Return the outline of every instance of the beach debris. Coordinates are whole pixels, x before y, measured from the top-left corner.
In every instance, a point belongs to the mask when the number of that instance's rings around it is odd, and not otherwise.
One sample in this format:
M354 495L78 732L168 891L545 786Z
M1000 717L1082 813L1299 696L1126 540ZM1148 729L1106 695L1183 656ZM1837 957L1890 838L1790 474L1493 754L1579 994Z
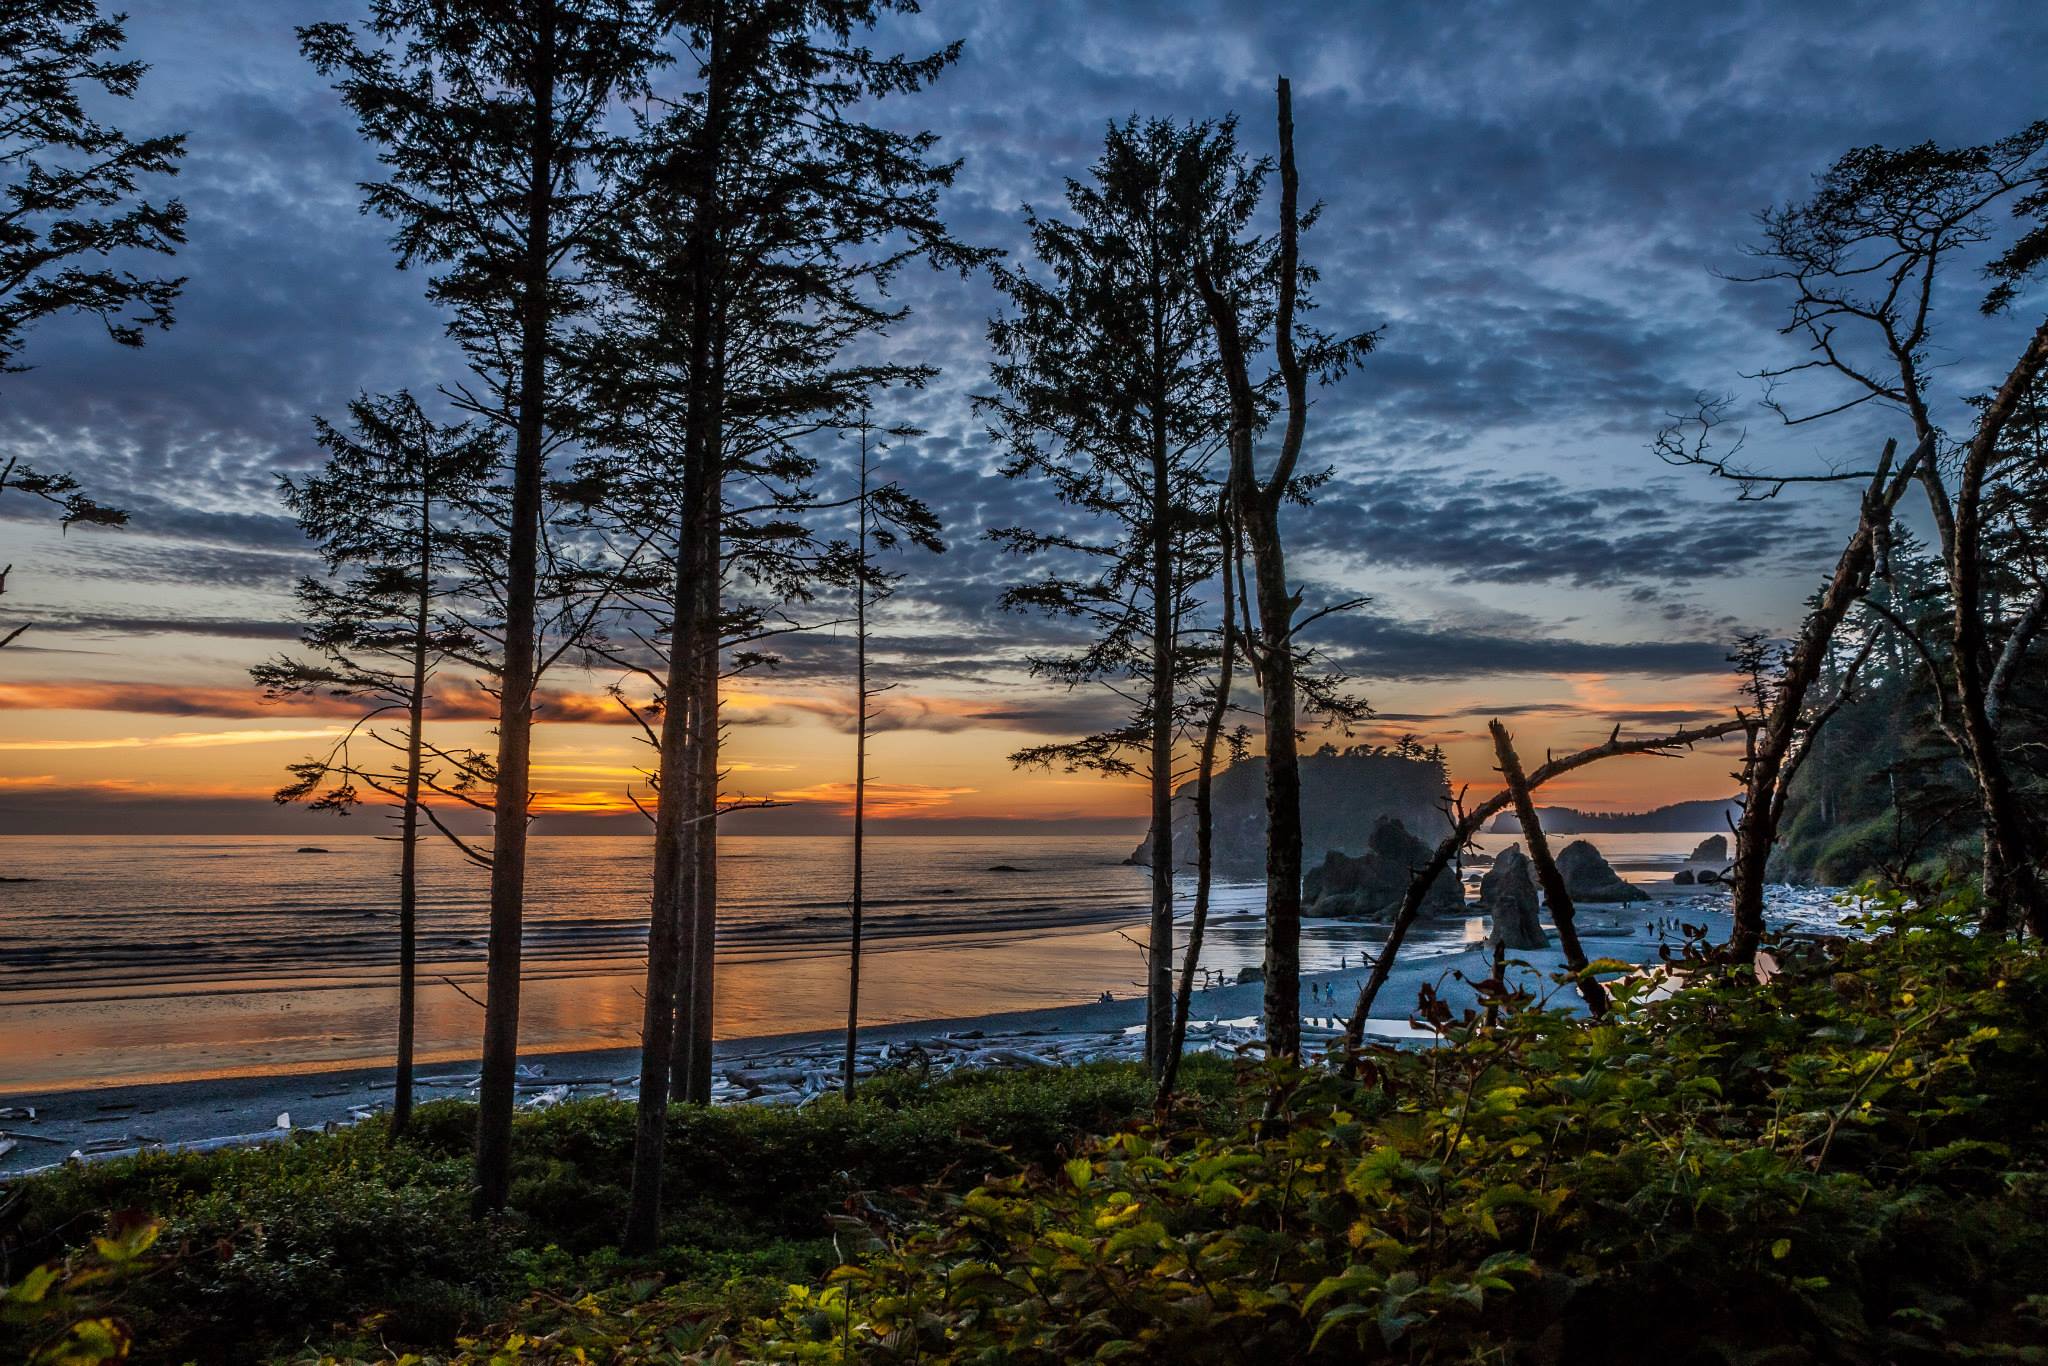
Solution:
M289 1110L279 1113L276 1118L274 1127L280 1130L289 1130L292 1126Z
M0 1138L0 1158L4 1158L20 1146L16 1141L10 1138Z
M25 1120L33 1122L38 1118L35 1106L0 1106L0 1120Z

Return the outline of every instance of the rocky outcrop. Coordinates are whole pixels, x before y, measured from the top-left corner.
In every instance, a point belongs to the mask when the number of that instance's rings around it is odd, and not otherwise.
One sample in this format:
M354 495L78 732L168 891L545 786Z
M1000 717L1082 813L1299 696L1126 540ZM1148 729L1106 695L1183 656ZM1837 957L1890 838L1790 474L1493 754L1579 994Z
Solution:
M1717 834L1709 837L1698 845L1686 861L1692 864L1703 864L1725 865L1729 860L1729 846L1726 836Z
M1517 845L1512 845L1496 857L1491 868L1480 883L1480 900L1493 922L1488 941L1512 949L1539 949L1547 946L1547 938L1541 924L1539 899L1532 863Z
M1398 911L1416 871L1428 862L1433 850L1408 832L1400 820L1388 815L1374 824L1364 852L1355 857L1332 849L1326 853L1321 865L1310 870L1303 881L1304 913L1318 917L1389 919ZM1462 888L1448 867L1431 882L1421 908L1424 913L1458 912L1465 905Z
M1649 899L1648 894L1621 879L1594 846L1589 841L1579 840L1566 846L1556 859L1557 868L1563 877L1567 891L1575 902L1628 902Z
M1675 885L1693 885L1696 881L1696 876L1694 871L1688 868L1679 870L1672 878Z
M1314 869L1329 851L1362 857L1379 819L1397 817L1410 832L1444 828L1442 809L1449 792L1442 767L1432 761L1395 755L1330 752L1302 756L1303 869ZM1264 758L1254 755L1216 774L1212 791L1214 869L1224 878L1260 878L1264 874L1266 822ZM1173 860L1178 867L1192 868L1196 854L1192 781L1180 787L1173 802ZM1151 865L1150 835L1131 856L1133 864Z

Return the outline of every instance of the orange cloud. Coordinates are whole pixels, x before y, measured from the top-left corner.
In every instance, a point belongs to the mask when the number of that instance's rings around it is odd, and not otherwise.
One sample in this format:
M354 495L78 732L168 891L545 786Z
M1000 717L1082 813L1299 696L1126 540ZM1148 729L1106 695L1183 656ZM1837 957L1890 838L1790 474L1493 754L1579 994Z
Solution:
M254 688L168 684L83 681L71 683L0 683L0 710L75 710L158 715L250 718L286 715L356 717L365 710L361 700L318 694L269 699ZM629 720L621 705L608 695L543 690L536 701L542 718L552 722L618 724ZM430 716L438 720L496 721L498 700L475 683L455 683L436 690L429 703Z
M866 815L878 819L916 818L947 807L958 797L976 793L978 789L970 787L944 787L903 783L870 783L866 787ZM771 794L770 800L830 807L838 814L851 815L853 810L854 786L851 782L837 781L778 791Z

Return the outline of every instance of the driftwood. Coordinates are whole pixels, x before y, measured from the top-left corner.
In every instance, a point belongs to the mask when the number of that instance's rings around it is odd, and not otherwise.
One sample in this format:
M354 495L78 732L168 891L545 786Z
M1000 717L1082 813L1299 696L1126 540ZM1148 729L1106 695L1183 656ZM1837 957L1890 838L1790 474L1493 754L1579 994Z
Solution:
M1552 856L1536 812L1531 791L1508 732L1497 718L1489 722L1503 777L1507 785L1538 880L1558 933L1563 954L1594 1019L1604 1016L1608 1002L1604 986L1588 971L1588 962L1575 926L1575 908L1563 877Z
M1456 817L1452 829L1422 868L1417 870L1347 1024L1343 1038L1347 1053L1358 1049L1370 1011L1419 912L1430 885L1488 819L1511 804L1514 795L1504 789ZM1747 729L1753 723L1744 717L1711 725L1675 731L1668 735L1622 742L1617 725L1606 742L1568 756L1550 760L1527 777L1526 788L1532 792L1555 777L1603 759L1630 754L1662 754Z

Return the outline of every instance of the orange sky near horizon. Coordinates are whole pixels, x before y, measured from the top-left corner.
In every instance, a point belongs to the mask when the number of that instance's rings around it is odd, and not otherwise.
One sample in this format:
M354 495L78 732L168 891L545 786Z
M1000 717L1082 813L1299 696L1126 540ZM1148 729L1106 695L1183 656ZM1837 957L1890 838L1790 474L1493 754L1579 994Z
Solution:
M116 796L267 798L284 777L286 764L334 743L357 712L344 700L276 705L232 681L182 683L126 680L109 668L105 678L0 683L0 794L45 791ZM877 820L1143 820L1147 798L1142 780L1015 769L1007 756L1026 745L1059 738L986 717L1016 703L1016 694L919 691L911 685L882 699L883 722L871 740L869 814ZM1728 676L1494 675L1463 684L1394 683L1368 689L1381 716L1357 738L1390 742L1408 732L1447 751L1453 782L1489 794L1497 784L1487 718L1502 713L1532 768L1546 751L1567 752L1601 740L1619 718L1624 735L1646 735L1697 723L1705 713L1725 714L1733 699ZM728 793L843 814L851 809L850 699L844 692L750 684L726 690ZM631 813L630 789L646 801L647 747L596 677L563 675L547 694L534 750L537 812ZM1731 739L1672 758L1624 757L1567 776L1543 789L1545 803L1601 811L1641 810L1677 801L1732 793L1740 743ZM434 737L444 745L491 748L488 697L460 687L450 689Z

